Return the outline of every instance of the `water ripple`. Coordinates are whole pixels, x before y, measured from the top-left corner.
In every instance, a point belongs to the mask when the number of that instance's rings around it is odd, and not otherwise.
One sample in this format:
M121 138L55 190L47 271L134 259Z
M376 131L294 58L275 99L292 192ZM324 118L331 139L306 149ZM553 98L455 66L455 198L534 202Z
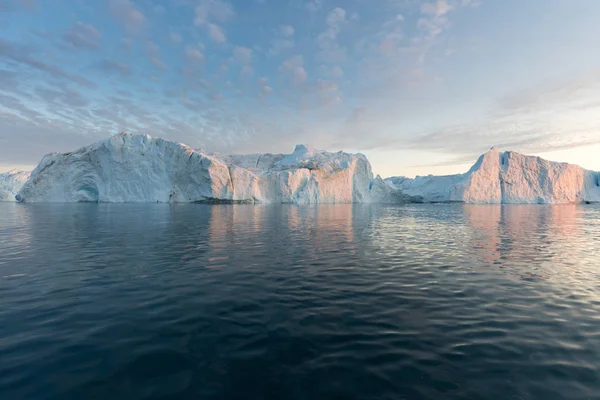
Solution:
M403 207L363 206L257 206L147 205L70 205L0 204L0 399L159 399L176 398L230 399L518 399L600 399L600 271L597 267L600 239L600 207L418 205Z

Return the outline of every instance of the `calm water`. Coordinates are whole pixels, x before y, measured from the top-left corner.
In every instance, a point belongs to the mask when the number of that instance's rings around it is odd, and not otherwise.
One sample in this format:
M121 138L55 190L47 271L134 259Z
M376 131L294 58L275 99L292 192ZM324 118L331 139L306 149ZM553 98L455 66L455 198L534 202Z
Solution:
M446 399L600 399L600 207L418 205L403 207L363 206L260 206L144 205L34 205L0 204L0 399L26 399Z

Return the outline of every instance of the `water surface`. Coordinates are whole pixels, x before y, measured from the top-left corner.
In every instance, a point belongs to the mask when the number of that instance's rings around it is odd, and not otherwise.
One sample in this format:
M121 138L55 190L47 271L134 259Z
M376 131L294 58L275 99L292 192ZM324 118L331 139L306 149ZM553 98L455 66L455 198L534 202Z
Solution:
M418 205L402 207L366 206L253 206L62 204L0 204L0 399L24 399L442 399L597 399L600 391L600 208L592 206L512 206Z

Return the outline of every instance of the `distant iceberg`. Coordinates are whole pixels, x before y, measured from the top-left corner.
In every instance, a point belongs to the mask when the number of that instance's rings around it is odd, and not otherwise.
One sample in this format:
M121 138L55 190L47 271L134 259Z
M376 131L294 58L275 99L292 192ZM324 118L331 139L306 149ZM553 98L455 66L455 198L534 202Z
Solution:
M424 202L460 202L474 204L570 204L600 202L600 173L586 170L576 165L548 161L538 157L522 155L514 152L499 152L493 148L480 157L473 167L465 174L442 176L428 176L411 179L403 177L392 177L385 180L395 189Z
M465 174L409 178L403 177L382 178L373 176L370 163L363 154L333 153L318 150L299 144L291 154L258 154L222 156L191 148L186 145L146 135L120 134L70 153L55 153L46 155L30 175L20 172L17 179L0 174L0 195L23 202L116 202L281 203L304 204L329 203L417 203L456 202L482 204L515 204L522 203L545 204L600 202L600 174L574 165L549 161L512 152L501 153L493 149L481 156L474 166Z
M15 196L30 177L30 172L23 171L17 170L12 170L5 173L0 173L0 201L15 201Z

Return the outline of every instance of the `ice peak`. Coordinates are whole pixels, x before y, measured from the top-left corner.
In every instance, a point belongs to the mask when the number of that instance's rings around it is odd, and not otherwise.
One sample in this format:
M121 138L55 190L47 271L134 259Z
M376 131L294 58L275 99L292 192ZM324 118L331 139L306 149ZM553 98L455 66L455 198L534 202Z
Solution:
M297 144L295 147L293 154L303 154L312 153L316 152L316 149L315 149L311 146L304 144Z
M15 185L7 178L0 175L0 192L7 186L5 198L25 202L178 202L285 203L346 203L371 201L370 183L373 175L367 160L351 155L317 151L313 153L311 147L304 145L297 146L293 154L283 155L263 154L221 158L217 155L205 154L173 141L141 135L125 133L83 148L76 152L58 153L46 157L33 172L33 177L23 184Z

